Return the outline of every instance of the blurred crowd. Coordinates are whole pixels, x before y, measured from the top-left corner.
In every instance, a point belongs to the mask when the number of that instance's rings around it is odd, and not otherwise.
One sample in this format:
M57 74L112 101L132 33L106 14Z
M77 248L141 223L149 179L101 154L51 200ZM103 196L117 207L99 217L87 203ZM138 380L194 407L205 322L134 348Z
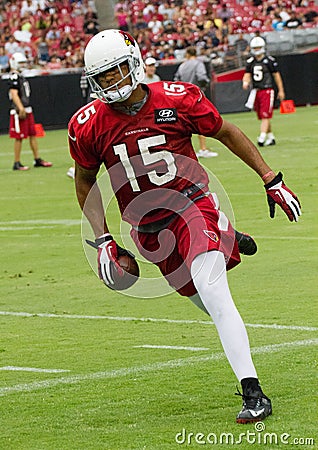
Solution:
M178 0L172 1L125 0L115 4L114 17L119 29L130 32L137 40L144 58L151 57L164 64L172 60L180 60L184 58L186 47L195 46L199 55L210 60L215 67L226 64L228 69L237 64L237 59L246 57L249 51L249 41L246 37L269 31L313 27L318 27L318 7L313 0L230 0L225 3L220 0ZM29 63L29 68L39 68L43 71L83 67L83 51L89 39L101 30L94 0L0 0L0 69L2 73L8 71L10 56L15 52L23 52ZM228 38L236 36L235 40Z
M249 51L249 42L248 35L252 36L269 31L276 31L286 29L318 27L318 6L312 0L229 0L225 1L217 0L190 0L186 1L178 0L172 1L124 0L115 5L115 14L119 28L131 32L137 39L144 57L152 57L164 63L174 59L183 59L187 47L196 45L198 54L205 58L209 58L215 66L222 64L226 61L228 67L238 57L247 55Z
M8 1L0 0L0 67L2 72L7 72L9 65L9 57L16 52L24 53L28 61L29 68L40 68L48 71L53 70L83 66L83 50L90 37L99 32L99 24L94 0L82 0L78 1L66 0L12 0Z

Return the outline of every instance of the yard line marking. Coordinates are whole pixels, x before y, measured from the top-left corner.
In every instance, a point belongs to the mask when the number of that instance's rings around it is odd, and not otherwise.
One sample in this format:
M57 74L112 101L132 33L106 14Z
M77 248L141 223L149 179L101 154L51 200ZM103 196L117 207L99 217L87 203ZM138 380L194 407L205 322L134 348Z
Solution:
M81 220L77 219L38 219L34 220L26 220L4 221L0 221L0 225L63 225L68 226L75 225L79 225L81 224Z
M194 356L187 358L172 360L164 362L160 362L134 367L130 367L81 375L76 375L29 383L15 385L0 388L0 396L4 396L7 394L19 392L30 392L36 390L45 389L61 385L76 384L85 381L92 381L110 379L122 377L129 375L139 375L150 372L156 372L160 370L171 369L202 363L214 360L218 360L225 359L225 354L222 352L204 356ZM314 345L318 345L318 339L310 339L306 340L296 341L257 347L251 349L252 354L261 354L273 352L278 352L282 350Z
M133 346L133 348L137 348L156 349L166 349L179 350L198 351L203 351L210 350L210 348L202 347L195 347L177 346L159 345L155 345L145 344L143 345Z
M262 235L254 235L254 234L252 235L256 238L254 239L261 239L280 240L317 240L318 238L317 236L280 236Z
M49 318L78 319L101 320L126 321L136 321L145 322L164 323L187 324L214 325L213 321L191 320L186 320L172 319L160 318L126 317L114 316L92 315L62 314L40 313L15 312L11 311L0 311L0 316L36 317ZM302 331L318 331L318 327L302 326L271 324L250 324L248 323L244 326L255 328L276 329Z
M64 146L64 147L49 148L45 149L41 149L41 154L48 153L57 152L59 150L63 150L64 152L67 147ZM0 157L4 156L8 156L8 153L6 152L0 152ZM9 170L7 169L2 169L7 171Z
M33 226L26 226L28 227L23 226L23 228L21 227L0 227L0 231L22 231L38 229L51 229L55 227L54 225L46 225L48 226L42 225Z
M4 367L0 367L0 370L3 371L21 371L32 372L51 373L55 373L70 372L70 370L58 369L48 369L36 368L28 367L8 366L2 366Z
M12 221L0 221L0 231L16 231L38 229L42 229L53 228L57 226L77 226L81 224L81 220L77 219L38 219L36 220Z

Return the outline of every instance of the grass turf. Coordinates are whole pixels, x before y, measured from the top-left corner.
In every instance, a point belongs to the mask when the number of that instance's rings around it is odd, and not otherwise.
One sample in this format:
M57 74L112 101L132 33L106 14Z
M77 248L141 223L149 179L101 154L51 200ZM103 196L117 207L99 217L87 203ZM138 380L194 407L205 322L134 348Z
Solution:
M73 183L65 174L71 162L67 149L66 130L51 131L39 141L42 157L55 163L51 169L34 168L24 173L12 172L13 141L0 135L1 241L0 298L1 322L0 367L9 366L69 370L61 373L49 373L0 370L1 420L0 449L51 449L164 450L186 447L201 448L205 439L205 447L249 449L253 444L261 448L285 448L284 439L293 447L314 448L317 443L316 424L316 356L314 342L317 324L316 289L317 245L316 203L317 153L316 136L318 107L297 108L296 114L281 115L276 111L273 122L277 143L276 147L262 148L262 154L274 170L282 170L287 185L299 195L304 210L299 224L291 224L279 209L274 220L269 218L263 187L256 175L226 149L213 140L208 140L211 149L219 151L219 157L201 162L220 179L233 207L237 229L251 233L258 242L259 251L253 258L243 257L243 263L228 274L234 299L248 327L251 347L257 349L254 359L264 390L273 399L273 416L265 420L265 431L256 431L254 425L240 426L235 423L235 416L241 405L240 398L234 396L236 380L224 357L214 326L204 323L209 319L188 301L173 293L162 297L146 299L131 297L107 290L98 280L87 263L81 243L81 214L76 202ZM258 123L252 112L224 116L242 128L254 142L258 133ZM184 350L139 348L144 344L210 348L199 352ZM172 319L180 322L153 322L149 320L111 321L111 317ZM23 144L22 162L31 166L32 160L27 143ZM67 318L66 314L88 316L108 316L104 318ZM5 312L28 312L31 316L2 315ZM116 208L112 208L113 221L118 224ZM157 272L148 265L144 270L151 275ZM285 345L298 341L299 346ZM255 325L270 325L266 329ZM273 324L288 326L274 328ZM218 442L212 443L215 434Z

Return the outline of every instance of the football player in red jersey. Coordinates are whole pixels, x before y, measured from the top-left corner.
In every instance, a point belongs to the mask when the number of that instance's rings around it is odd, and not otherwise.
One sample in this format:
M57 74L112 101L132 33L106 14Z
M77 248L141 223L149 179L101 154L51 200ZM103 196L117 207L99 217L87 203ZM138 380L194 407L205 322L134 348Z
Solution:
M251 355L246 329L233 301L228 285L226 271L240 262L238 245L233 228L224 213L218 209L216 196L208 192L208 175L198 162L191 141L192 134L202 134L220 141L257 173L264 182L272 218L278 203L292 222L297 220L301 213L298 198L284 185L281 172L276 175L263 159L256 147L237 127L222 119L219 113L198 87L190 83L161 81L150 85L143 84L144 70L142 58L136 41L126 32L118 30L105 30L92 37L85 50L85 70L93 92L98 98L80 109L71 119L68 128L70 152L75 162L75 184L78 201L91 225L96 237L99 273L105 284L109 285L110 267L116 263L118 248L110 233L103 207L101 193L96 183L97 174L102 164L106 166L123 220L131 224L131 235L143 257L157 265L171 286L182 295L190 297L193 302L211 316L215 324L227 358L237 378L242 384L243 406L237 417L237 422L244 423L262 420L271 413L271 402L261 389Z
M252 84L253 91L254 101L252 106L256 112L258 118L261 122L260 127L260 134L258 138L258 146L263 146L276 145L275 137L272 131L271 122L273 114L275 95L274 87L276 82L278 91L277 93L279 100L284 100L285 96L284 88L282 78L278 68L278 64L275 58L266 54L265 47L265 40L258 36L251 39L250 46L252 56L247 60L245 73L243 77L243 89L248 90Z
M22 165L20 160L21 156L22 144L23 139L29 138L30 146L32 150L34 158L34 167L51 167L53 163L45 161L39 156L39 152L32 107L30 104L30 98L31 92L29 83L21 73L23 70L27 61L26 57L21 53L17 52L12 55L9 60L11 71L9 81L9 96L11 103L10 115L9 134L10 138L15 139L14 144L14 161L13 170L25 171L30 167Z

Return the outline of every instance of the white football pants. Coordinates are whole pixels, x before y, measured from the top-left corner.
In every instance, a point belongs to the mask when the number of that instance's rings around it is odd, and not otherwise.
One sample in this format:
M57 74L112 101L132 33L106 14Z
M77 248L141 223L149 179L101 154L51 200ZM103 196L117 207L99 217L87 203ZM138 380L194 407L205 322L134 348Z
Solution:
M209 251L209 252L198 255L191 264L191 273L193 281L199 295L195 295L189 298L197 306L210 315L217 329L224 351L231 366L238 380L251 377L257 378L256 371L251 356L249 342L245 326L232 298L228 285L224 255L218 251Z

